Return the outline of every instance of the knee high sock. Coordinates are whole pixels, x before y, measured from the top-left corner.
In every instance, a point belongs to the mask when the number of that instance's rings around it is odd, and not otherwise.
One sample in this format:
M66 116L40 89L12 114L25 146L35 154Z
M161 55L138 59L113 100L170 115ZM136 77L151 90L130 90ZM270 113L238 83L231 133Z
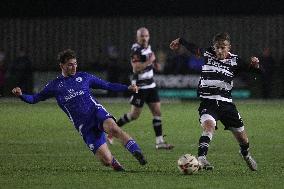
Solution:
M117 121L117 125L120 127L121 127L125 124L131 121L132 120L129 114L125 114Z

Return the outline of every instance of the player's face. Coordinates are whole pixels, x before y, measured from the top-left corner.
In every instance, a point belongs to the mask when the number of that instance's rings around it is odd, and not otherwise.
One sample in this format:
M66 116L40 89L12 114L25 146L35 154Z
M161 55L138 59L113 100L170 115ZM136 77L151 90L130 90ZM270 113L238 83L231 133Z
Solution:
M75 59L69 59L69 60L64 63L65 64L60 64L61 70L62 68L62 74L65 76L71 76L76 74L77 64L77 60Z
M222 60L226 58L227 57L231 46L230 47L230 42L226 40L224 41L218 41L214 44L213 48L214 46L214 50L216 54L217 58Z
M145 47L149 46L148 45L148 44L150 37L148 30L141 30L143 31L138 31L137 34L137 42L141 45Z

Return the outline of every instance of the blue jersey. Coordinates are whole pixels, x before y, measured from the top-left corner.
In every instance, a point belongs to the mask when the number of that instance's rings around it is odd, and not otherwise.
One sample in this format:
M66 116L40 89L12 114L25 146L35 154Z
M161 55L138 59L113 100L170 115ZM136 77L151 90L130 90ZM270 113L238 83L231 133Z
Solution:
M100 89L109 90L116 92L122 92L127 90L128 86L116 83L112 83L102 80L95 76L84 72L77 72L74 76L70 76L66 77L62 76L57 77L56 79L48 83L43 90L36 94L32 95L23 94L21 97L22 100L28 103L33 104L47 99L53 97L55 97L60 108L66 113L69 118L73 123L78 132L80 129L79 127L83 125L89 125L90 119L94 119L95 115L99 116L99 113L101 109L105 110L103 106L92 96L90 88L96 89Z

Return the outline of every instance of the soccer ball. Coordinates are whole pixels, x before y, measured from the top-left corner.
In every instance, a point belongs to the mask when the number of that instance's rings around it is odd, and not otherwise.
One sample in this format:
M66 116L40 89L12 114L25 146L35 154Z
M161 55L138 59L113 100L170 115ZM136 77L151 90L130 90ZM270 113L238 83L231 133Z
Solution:
M178 168L183 174L190 175L196 173L199 169L199 163L196 157L190 154L186 154L184 155L179 158L177 164L178 162Z

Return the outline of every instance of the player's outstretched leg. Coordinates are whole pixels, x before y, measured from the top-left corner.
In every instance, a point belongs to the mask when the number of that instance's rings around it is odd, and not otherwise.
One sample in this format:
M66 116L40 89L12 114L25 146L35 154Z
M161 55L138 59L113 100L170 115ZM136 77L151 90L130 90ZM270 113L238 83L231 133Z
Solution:
M130 114L131 113L127 113L125 114L117 121L117 125L120 127L121 127L132 120ZM114 142L113 135L111 134L107 134L107 140L109 144L113 144Z
M116 124L113 119L109 118L110 119L105 120L103 124L105 131L110 134L116 138L120 139L122 143L129 152L138 160L141 165L145 165L147 162L139 146L136 142L135 140L134 140L125 132L119 127Z
M250 170L255 171L257 170L257 164L253 157L251 155L249 151L249 144L247 135L244 129L244 127L240 127L242 128L231 128L231 130L238 142L239 142L240 150L239 152L242 157L246 163Z
M210 115L208 114L204 114L206 115L202 115L200 119L201 123L202 128L203 126L203 131L201 136L199 140L198 153L198 160L200 167L200 169L209 170L213 170L214 168L209 162L206 158L210 142L212 139L216 124L216 122L214 118Z
M101 161L103 165L107 166L111 166L115 171L124 171L124 169L122 165L113 157L109 149L108 148L106 142L99 147L95 153L96 157Z
M142 111L142 107L137 107L133 105L131 105L131 109L129 113L126 113L120 118L119 119L116 123L119 127L121 127L130 122L133 120L139 119L138 118L140 115ZM114 140L113 142L113 136L110 134L107 135L107 140L109 144L113 144Z
M162 127L162 121L161 117L160 102L155 102L153 103L148 103L149 109L151 110L153 117L152 123L156 138L156 146L155 144L156 149L162 149L169 150L175 147L174 146L174 145L167 143L164 139Z

